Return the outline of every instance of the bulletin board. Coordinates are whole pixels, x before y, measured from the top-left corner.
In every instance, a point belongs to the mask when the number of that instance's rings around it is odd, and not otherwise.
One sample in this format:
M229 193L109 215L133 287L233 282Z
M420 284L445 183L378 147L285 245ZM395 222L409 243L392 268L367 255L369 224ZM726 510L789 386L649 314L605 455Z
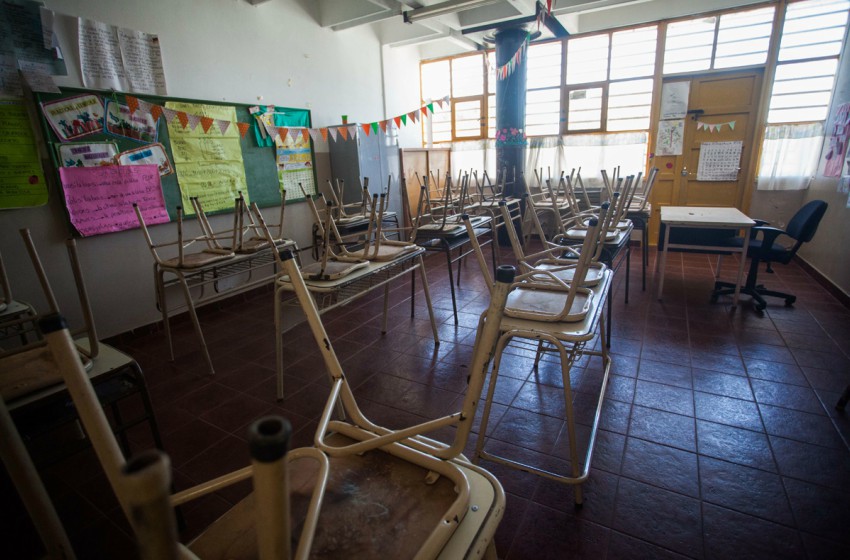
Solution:
M90 122L80 122L74 117L74 127L68 126L67 130L58 130L55 122L51 124L40 112L41 125L58 177L60 168L71 163L66 157L73 149L73 143L104 145L103 154L113 151L132 159L138 152L151 153L146 147L158 148L151 142L160 143L170 165L174 167L175 161L169 129L179 125L176 119L169 125L163 115L129 136L122 136L104 125ZM258 145L258 125L247 104L231 103L145 95L137 97L147 103L163 106L187 103L219 107L223 110L234 108L237 122L251 124L251 128L242 137L237 133L248 200L262 207L279 205L282 176L279 172L279 156L275 147ZM123 93L73 88L62 88L60 93L36 93L36 103L40 104L73 97L92 95L101 97L106 113L114 112L116 107L128 104ZM162 195L168 216L159 221L175 220L177 206L186 204L181 196L180 171L168 173L161 167L167 163L161 162L160 168ZM275 107L275 124L279 126L311 127L311 115L309 110L293 108ZM305 173L299 174L309 192L315 192L316 178L313 144L309 141L309 149L301 158L310 160L303 165ZM296 200L304 198L296 187L286 186L287 200ZM212 211L209 214L233 212L233 206ZM103 115L102 122L109 122L108 115ZM90 150L86 157L96 155ZM237 124L233 123L230 128L235 130Z

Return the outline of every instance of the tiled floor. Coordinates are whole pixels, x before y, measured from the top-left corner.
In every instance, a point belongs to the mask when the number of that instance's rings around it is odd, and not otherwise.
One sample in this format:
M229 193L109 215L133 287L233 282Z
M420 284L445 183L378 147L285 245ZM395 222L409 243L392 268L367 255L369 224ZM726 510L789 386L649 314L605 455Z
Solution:
M623 303L623 270L613 285L613 365L583 509L574 509L571 487L485 462L506 488L508 507L496 537L499 556L506 559L621 558L850 558L850 419L832 408L850 377L850 313L794 264L760 277L799 296L793 309L773 300L762 316L746 304L733 310L729 299L708 303L714 264L707 256L670 254L663 303L655 300L652 282L641 293L639 258L632 262L630 303ZM178 488L247 465L246 426L255 418L272 412L287 416L297 430L297 445L309 444L328 388L316 347L304 326L287 334L286 400L278 404L274 395L271 291L263 291L202 313L202 319L217 369L216 377L206 375L186 321L177 327L178 360L168 363L162 333L123 335L112 342L138 359L145 371ZM486 307L488 296L473 260L464 272L459 326L453 324L445 260L437 255L426 260L442 344L435 350L420 296L415 320L409 319L409 283L392 289L391 333L380 336L381 294L325 315L326 326L363 410L380 423L395 427L443 413L460 402L479 312ZM494 404L488 448L554 468L566 468L564 408L557 403L560 379L555 363L547 359L536 373L521 349L513 349ZM45 469L43 475L81 558L127 558L133 556L130 531L91 452L84 452ZM247 482L184 507L188 539L250 490ZM588 414L602 379L598 362L582 360L571 375L581 436L587 437ZM23 512L3 524L4 558L36 557L38 541ZM131 433L137 447L151 445L144 426ZM3 504L14 504L14 493L4 476ZM4 515L21 508L3 505Z

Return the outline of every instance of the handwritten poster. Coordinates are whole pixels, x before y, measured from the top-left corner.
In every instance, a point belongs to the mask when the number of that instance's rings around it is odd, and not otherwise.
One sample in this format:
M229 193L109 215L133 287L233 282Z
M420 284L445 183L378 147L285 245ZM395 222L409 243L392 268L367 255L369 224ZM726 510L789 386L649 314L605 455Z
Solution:
M43 114L60 141L64 142L100 132L103 128L104 110L103 104L99 96L91 94L83 94L77 96L51 101L42 102L41 107Z
M168 126L172 152L184 209L192 208L190 197L199 197L206 211L231 210L240 190L247 199L248 191L240 143L240 135L237 127L231 126L223 133L214 125L206 133L200 124L183 128L176 117ZM206 117L234 122L237 120L235 107L177 102L168 101L165 108L184 112L200 117Z
M158 36L144 32L121 28L104 23L83 18L78 18L78 41L81 70L84 85L88 87L162 95L167 93Z
M699 166L697 172L697 181L736 181L738 177L742 147L742 141L730 141L726 142L703 142L700 147Z
M58 49L46 47L44 40L44 32L42 22L42 3L26 0L3 0L0 4L0 54L13 56L19 63L35 63L41 66L47 74L62 75L68 74L64 61L59 56Z
M681 155L683 147L684 125L685 125L684 118L675 120L659 121L655 153L656 156L668 156Z
M138 111L131 115L129 106L107 99L105 111L105 126L107 134L123 137L137 142L150 143L157 141L157 125L150 113Z
M61 167L90 167L115 164L114 158L118 153L118 148L116 142L80 142L78 143L64 143L56 145L57 153Z
M276 159L278 166L278 176L281 188L285 190L288 198L299 198L303 196L299 187L299 183L308 194L316 192L313 170L313 164L309 141L304 141L302 134L297 134L296 139L289 135L282 141L279 136L275 139L276 153Z
M64 196L71 222L81 235L88 236L120 231L138 227L138 221L132 203L138 204L147 225L169 222L169 217L166 211L157 166L124 166L98 167L64 167L59 169Z
M664 83L662 88L660 118L661 120L672 119L682 119L687 115L690 83L689 81Z
M12 54L4 53L0 49L0 98L12 98L19 99L23 97L23 91L21 79L18 70L16 58Z
M162 144L155 143L123 152L118 155L116 160L119 165L157 165L161 177L172 174L174 171L169 160Z
M43 205L47 202L48 194L33 133L25 106L20 102L0 102L0 208L17 208Z

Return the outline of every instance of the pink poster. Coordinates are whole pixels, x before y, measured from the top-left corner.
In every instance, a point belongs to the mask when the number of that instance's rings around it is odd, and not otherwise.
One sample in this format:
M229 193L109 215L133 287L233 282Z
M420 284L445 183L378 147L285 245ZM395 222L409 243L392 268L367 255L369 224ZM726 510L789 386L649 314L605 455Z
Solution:
M82 236L88 236L120 231L138 227L138 221L132 203L137 203L142 210L143 216L147 225L169 222L169 218L165 206L157 165L141 165L137 166L84 167L64 167L59 169L63 192L71 222Z
M828 129L829 139L828 138L829 146L828 151L825 157L827 159L824 170L824 176L829 177L837 177L841 175L842 170L844 163L844 155L847 149L848 138L850 138L850 102L840 105L833 120L831 130Z

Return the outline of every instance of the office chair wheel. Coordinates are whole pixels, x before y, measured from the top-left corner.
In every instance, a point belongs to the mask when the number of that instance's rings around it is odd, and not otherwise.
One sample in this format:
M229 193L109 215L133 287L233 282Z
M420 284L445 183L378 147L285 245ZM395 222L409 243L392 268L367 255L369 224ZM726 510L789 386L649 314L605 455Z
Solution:
M764 311L766 307L766 302L761 302L755 301L757 302L754 302L755 309L759 311Z
M792 306L795 302L796 300L796 296L790 296L785 299L785 306L788 307Z

